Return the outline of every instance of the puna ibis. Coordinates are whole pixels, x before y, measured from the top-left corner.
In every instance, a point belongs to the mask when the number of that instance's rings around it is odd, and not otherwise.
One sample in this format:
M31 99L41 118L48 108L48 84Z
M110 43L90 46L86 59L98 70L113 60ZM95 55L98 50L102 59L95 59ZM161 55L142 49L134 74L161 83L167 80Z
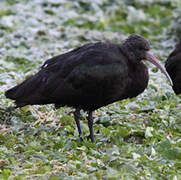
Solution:
M178 42L175 48L171 53L168 58L165 65L167 71L171 78L173 82L173 87L172 87L175 93L177 94L181 94L181 39L179 43Z
M54 104L56 108L67 106L75 108L74 117L80 137L81 137L82 133L80 125L80 110L82 109L88 113L88 125L90 132L89 136L92 142L94 142L93 121L92 112L101 107L123 99L135 97L144 91L148 84L149 75L148 74L148 69L142 60L147 60L159 68L167 77L172 85L172 81L164 68L153 55L149 52L150 46L147 40L137 35L131 35L120 45L100 42L87 44L66 53L47 60L41 67L40 71L20 84L12 88L5 92L6 97L15 100L16 107L21 107L27 105L33 105Z

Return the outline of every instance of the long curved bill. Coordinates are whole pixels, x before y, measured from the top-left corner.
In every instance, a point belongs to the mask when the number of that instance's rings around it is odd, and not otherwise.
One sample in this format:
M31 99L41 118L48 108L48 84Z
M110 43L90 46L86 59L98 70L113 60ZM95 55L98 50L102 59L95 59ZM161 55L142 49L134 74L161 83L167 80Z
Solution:
M159 62L152 54L149 53L151 52L147 52L146 55L146 60L148 60L149 61L162 71L168 79L168 81L169 81L171 86L173 86L173 83L169 75L165 69Z

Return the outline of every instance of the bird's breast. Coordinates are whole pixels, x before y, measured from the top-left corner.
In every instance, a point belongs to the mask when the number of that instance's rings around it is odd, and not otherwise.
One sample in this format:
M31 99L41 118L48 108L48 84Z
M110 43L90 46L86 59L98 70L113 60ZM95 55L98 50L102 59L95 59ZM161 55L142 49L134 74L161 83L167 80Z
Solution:
M145 90L148 84L149 76L147 67L143 64L145 63L140 63L140 64L136 66L135 65L133 70L132 67L130 71L129 72L129 81L128 85L126 89L127 94L129 98L135 97L141 93Z

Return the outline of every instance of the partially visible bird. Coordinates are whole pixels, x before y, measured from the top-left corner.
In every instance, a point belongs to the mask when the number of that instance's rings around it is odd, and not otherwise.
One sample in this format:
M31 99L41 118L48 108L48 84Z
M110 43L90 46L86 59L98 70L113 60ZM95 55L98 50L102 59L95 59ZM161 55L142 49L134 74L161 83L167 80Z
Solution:
M137 35L130 35L121 45L104 43L102 42L88 44L66 53L52 58L48 60L42 65L41 69L38 73L16 86L5 92L6 97L15 100L16 107L21 107L26 105L45 104L55 104L56 109L63 106L69 106L75 108L74 117L80 137L81 137L82 133L80 125L80 111L81 109L88 112L88 123L91 141L94 142L93 121L92 112L101 107L122 99L135 97L139 94L142 93L147 86L149 77L147 66L141 61L144 59L148 60L159 68L167 77L172 84L171 80L165 69L159 63L157 59L148 52L150 49L149 43L143 38Z
M172 87L175 93L177 94L181 94L181 39L180 42L177 43L175 48L171 53L168 58L165 64L166 69L170 76L173 82L173 87Z

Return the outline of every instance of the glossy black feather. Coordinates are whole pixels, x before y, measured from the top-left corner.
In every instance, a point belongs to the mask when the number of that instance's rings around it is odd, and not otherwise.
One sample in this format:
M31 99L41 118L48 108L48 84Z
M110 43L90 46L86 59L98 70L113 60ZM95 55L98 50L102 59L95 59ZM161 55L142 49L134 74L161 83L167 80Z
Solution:
M166 69L170 76L173 82L173 87L172 87L175 93L177 94L181 94L181 40L176 46L174 50L172 51L167 60L165 64Z
M111 44L101 43L97 43L93 44L89 44L65 54L53 58L46 61L39 72L25 81L21 84L11 89L6 92L6 97L14 99L18 108L28 104L43 104L54 103L57 107L68 105L76 108L79 107L85 110L94 110L98 108L122 99L136 96L142 92L146 88L148 80L148 75L146 66L141 62L138 64L130 64L129 60L123 54L120 46Z
M80 109L82 109L89 112L88 122L91 140L94 141L93 132L93 128L92 111L101 107L122 99L134 97L143 92L147 86L149 77L147 68L141 60L145 59L146 53L149 49L149 43L141 37L136 35L132 35L124 42L120 45L104 43L101 42L88 44L64 54L52 58L48 60L42 65L41 69L38 73L11 89L5 93L6 97L14 100L18 108L26 105L41 104L48 104L53 103L57 108L63 106L68 106L76 108L74 115L80 136L82 134L79 121Z

